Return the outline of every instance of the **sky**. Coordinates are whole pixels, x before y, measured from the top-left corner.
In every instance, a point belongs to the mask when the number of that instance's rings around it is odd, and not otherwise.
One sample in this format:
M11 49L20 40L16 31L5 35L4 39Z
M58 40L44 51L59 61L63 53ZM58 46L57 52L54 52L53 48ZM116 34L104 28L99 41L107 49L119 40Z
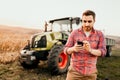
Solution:
M81 17L83 12L86 10L93 10L96 14L96 20L95 25L94 27L99 30L101 30L103 31L105 35L111 35L120 36L120 27L119 23L120 15L120 0L0 0L0 25L5 25L18 26L22 27L31 28L43 29L44 22L49 20L52 19L66 17L72 16L73 17Z

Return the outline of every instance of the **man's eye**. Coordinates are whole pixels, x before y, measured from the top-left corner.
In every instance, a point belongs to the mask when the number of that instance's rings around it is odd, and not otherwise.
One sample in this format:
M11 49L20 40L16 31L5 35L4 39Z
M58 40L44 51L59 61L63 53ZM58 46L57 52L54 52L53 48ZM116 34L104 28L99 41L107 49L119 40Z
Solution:
M84 23L88 22L84 20Z
M91 23L93 21L89 20L90 21L83 20L84 23L88 23L86 22Z
M91 23L93 21L88 21L88 23Z

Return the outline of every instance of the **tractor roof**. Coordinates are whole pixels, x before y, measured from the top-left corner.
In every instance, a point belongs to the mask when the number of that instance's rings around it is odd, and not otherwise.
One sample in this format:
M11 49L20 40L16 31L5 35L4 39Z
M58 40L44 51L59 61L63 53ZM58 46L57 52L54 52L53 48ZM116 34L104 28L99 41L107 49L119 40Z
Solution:
M71 20L73 22L71 23L76 23L77 20L79 22L80 21L80 17L66 17L64 18L54 19L49 21L49 23L54 23L55 22L61 24L61 23L64 24L69 24Z

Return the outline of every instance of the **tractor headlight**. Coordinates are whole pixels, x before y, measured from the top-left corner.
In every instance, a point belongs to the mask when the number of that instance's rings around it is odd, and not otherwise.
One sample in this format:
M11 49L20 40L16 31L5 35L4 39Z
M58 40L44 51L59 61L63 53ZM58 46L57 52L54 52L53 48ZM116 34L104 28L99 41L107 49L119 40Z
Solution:
M33 53L33 51L23 50L20 52L21 56L32 55Z
M24 50L20 51L21 56L22 55L25 55L27 52L27 50Z

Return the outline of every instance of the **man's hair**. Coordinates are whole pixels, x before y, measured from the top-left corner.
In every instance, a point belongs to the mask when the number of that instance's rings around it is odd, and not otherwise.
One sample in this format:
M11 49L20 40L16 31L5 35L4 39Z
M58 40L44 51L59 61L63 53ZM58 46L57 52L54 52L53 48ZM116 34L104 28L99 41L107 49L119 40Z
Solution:
M94 20L95 20L96 15L94 11L90 10L85 10L87 11L83 12L82 16L85 16L83 15L87 16L92 15Z

